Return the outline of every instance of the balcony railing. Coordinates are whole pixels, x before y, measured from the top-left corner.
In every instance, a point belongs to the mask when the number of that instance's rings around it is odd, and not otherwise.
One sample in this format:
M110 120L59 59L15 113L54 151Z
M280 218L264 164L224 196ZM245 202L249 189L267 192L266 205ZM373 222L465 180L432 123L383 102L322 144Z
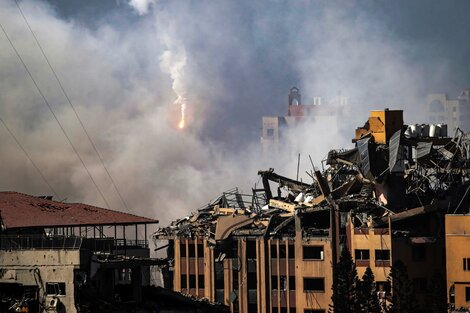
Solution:
M82 237L72 236L74 237L66 236L52 236L30 235L20 235L18 236L8 235L6 236L0 236L0 250L21 250L42 249L46 250L53 249L80 249L83 239Z

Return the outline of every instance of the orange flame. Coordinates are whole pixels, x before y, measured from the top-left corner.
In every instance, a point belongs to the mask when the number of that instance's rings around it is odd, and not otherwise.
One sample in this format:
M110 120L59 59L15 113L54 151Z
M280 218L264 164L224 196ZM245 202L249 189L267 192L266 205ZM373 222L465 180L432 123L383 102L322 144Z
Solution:
M181 119L178 126L181 130L182 129L185 127L185 120L183 119Z

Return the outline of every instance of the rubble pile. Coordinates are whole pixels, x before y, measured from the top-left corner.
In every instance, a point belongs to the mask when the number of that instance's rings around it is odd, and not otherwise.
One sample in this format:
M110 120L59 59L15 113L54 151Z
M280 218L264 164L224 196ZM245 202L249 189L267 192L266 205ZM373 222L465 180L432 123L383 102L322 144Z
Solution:
M240 193L235 189L224 193L214 201L186 217L175 221L169 226L158 230L154 235L154 239L188 238L203 237L213 244L233 236L293 237L295 233L294 216L304 216L301 226L304 240L311 236L321 236L331 232L331 211L337 212L340 217L340 228L345 226L346 214L351 214L358 226L378 227L387 223L389 219L396 221L413 216L438 211L446 213L469 212L470 168L470 136L457 128L453 137L448 137L446 127L440 126L441 131L437 133L435 125L403 125L401 111L384 110L382 119L372 115L364 126L356 130L355 147L351 149L331 150L325 162L328 167L322 171L312 169L308 174L313 181L309 184L276 174L273 169L258 172L262 179L263 188L259 189L255 187L250 195ZM275 195L271 189L270 182L277 183ZM451 207L453 212L447 212Z

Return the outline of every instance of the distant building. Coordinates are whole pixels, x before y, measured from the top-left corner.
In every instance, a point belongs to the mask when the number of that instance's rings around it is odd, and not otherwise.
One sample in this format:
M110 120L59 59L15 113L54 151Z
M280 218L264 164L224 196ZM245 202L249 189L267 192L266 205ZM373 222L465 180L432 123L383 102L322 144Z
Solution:
M288 103L287 116L262 116L262 127L261 142L265 151L273 148L276 149L280 143L287 128L293 127L297 125L308 117L317 117L321 118L322 122L326 123L333 129L337 129L338 125L338 115L341 111L342 107L348 104L348 98L344 96L338 96L328 103L325 103L321 97L314 97L313 104L303 104L302 101L300 91L297 87L292 87L288 95Z
M430 94L427 96L426 111L427 117L430 123L443 123L448 125L449 136L450 134L452 136L456 129L459 128L466 132L470 131L470 89L464 89L458 97L457 99L449 99L446 93Z

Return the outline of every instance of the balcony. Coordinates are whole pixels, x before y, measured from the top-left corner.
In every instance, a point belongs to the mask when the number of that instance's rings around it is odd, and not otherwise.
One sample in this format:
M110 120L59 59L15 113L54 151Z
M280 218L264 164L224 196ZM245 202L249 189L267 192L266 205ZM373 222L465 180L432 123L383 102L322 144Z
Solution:
M7 235L8 236L0 236L0 250L30 250L34 249L39 250L49 250L53 249L57 250L76 249L80 249L82 245L83 239L82 237L74 236L52 236L30 235L20 235L16 236L12 235L11 236Z

